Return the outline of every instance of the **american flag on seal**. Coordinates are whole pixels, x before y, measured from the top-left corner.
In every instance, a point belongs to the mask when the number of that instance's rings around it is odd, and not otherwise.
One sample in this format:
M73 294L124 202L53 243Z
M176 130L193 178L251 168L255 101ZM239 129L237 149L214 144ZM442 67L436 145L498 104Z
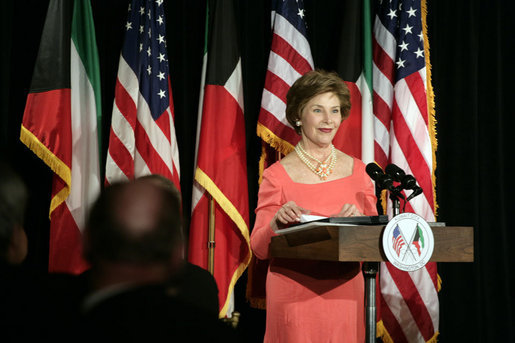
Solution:
M402 248L405 244L404 238L400 232L399 226L397 225L394 230L393 232L392 241L392 246L394 249L398 257L400 254Z

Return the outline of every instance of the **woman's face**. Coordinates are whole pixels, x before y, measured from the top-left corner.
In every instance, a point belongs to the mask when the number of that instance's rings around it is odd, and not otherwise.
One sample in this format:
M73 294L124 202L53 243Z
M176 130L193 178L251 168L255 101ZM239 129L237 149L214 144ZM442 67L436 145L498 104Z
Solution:
M302 123L301 128L301 134L304 147L307 148L314 145L321 147L325 147L330 145L342 121L342 117L340 107L340 102L336 95L331 92L327 92L318 95L312 98L306 105L302 111L300 119Z

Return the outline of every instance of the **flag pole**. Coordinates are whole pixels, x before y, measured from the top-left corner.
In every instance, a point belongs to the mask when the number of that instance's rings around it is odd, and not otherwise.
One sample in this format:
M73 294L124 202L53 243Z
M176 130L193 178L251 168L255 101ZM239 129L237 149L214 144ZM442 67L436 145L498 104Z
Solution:
M214 264L215 242L215 202L212 196L210 196L209 207L209 219L208 226L209 224L208 239L208 271L214 276Z

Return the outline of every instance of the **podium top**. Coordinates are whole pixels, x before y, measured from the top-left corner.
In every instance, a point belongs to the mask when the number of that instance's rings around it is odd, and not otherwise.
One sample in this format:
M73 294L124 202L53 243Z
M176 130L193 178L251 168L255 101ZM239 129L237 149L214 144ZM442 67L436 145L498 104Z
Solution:
M386 257L382 249L381 239L385 224L367 225L314 221L279 230L278 235L273 237L270 246L271 257L293 258L332 261L369 261L373 262L386 261ZM474 262L473 227L454 227L435 225L431 225L435 241L435 249L430 261L437 262Z
M320 222L333 223L355 225L374 225L387 224L389 220L387 215L380 215L378 216L364 216L342 217L330 217L316 221Z

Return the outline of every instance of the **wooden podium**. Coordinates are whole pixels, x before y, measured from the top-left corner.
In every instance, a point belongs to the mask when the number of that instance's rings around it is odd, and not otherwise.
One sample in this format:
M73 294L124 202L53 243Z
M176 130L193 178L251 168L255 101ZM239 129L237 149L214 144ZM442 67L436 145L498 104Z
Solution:
M382 246L382 234L386 225L354 225L318 222L312 222L281 230L281 235L273 237L270 244L270 257L347 262L366 262L364 267L366 302L366 332L367 338L366 342L375 342L376 330L375 285L375 276L378 270L378 262L387 261ZM473 227L447 226L440 223L430 223L434 238L434 249L430 262L473 262L474 257L473 242Z

